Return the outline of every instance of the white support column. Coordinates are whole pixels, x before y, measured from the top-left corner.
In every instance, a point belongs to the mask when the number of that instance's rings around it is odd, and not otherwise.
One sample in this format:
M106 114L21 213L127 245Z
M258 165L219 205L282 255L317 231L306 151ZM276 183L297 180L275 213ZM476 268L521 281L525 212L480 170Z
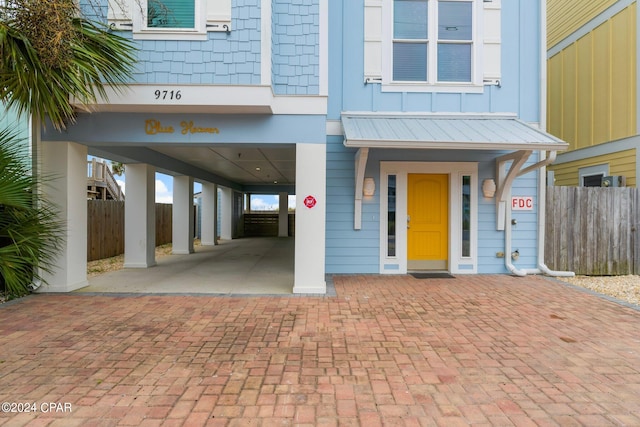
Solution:
M326 218L326 147L322 144L296 144L296 207L294 281L293 293L326 293L325 270L325 240Z
M284 192L279 193L279 228L278 237L288 237L288 193Z
M173 178L173 200L172 223L173 227L172 232L172 254L189 254L194 252L194 247L193 243L194 237L194 209L193 196L194 178L187 176L177 176Z
M51 273L41 272L42 276L47 284L40 287L37 291L46 292L69 292L88 285L86 272L87 258L87 147L82 145L70 142L42 142L41 153L42 171L43 175L53 177L42 186L43 196L58 206L61 219L65 221L64 241Z
M220 238L223 240L232 240L233 211L233 189L225 187L221 187L221 202L219 208L221 211L221 223Z
M201 244L204 246L209 246L216 245L217 241L216 237L218 232L217 227L217 185L210 183L202 183L202 196L201 200L202 204L201 217Z
M155 254L156 239L155 190L155 169L147 164L127 164L125 176L126 184L125 219L125 245L124 268L148 268L156 265Z

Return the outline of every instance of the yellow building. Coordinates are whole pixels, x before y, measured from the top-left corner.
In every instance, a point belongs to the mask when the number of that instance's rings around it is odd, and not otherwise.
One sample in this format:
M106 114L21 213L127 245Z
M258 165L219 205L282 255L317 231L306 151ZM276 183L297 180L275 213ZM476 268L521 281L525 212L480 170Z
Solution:
M571 144L569 151L559 155L557 161L548 169L555 185L574 186L599 186L603 177L612 176L616 178L603 180L610 185L636 186L636 179L640 165L640 137L638 113L638 58L638 13L637 0L547 0L548 69L547 125L549 132Z

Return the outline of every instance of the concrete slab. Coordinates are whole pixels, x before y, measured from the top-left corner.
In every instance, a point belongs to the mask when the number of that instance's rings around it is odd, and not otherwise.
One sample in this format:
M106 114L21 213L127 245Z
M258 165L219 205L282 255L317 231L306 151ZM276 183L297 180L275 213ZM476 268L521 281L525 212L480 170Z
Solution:
M224 241L218 246L198 246L196 252L188 255L175 255L159 258L156 266L144 269L136 269L130 268L104 274L89 279L89 285L76 292L111 293L167 293L190 294L270 294L279 295L292 293L294 280L294 238L249 238Z

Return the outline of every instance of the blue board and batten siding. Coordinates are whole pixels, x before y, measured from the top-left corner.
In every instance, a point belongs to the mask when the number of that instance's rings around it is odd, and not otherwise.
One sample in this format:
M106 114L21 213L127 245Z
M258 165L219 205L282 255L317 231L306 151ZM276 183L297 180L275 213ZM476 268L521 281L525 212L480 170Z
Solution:
M482 94L460 93L396 93L382 92L380 84L364 84L363 74L364 54L364 0L354 0L329 4L329 50L330 54L328 120L339 120L342 111L400 112L424 112L515 113L526 122L536 123L540 121L540 2L527 0L502 2L502 87L486 86ZM326 273L378 273L380 269L380 213L379 189L374 197L362 202L362 230L354 230L354 199L355 183L354 160L355 150L345 148L341 136L328 136L327 141L327 202ZM503 153L480 151L459 151L371 150L364 176L376 178L376 189L380 188L380 161L465 161L478 162L478 186L486 178L495 178L495 158ZM512 191L513 196L534 196L534 211L513 211L517 225L512 228L512 250L518 250L521 258L513 263L519 268L535 268L538 254L537 236L538 230L538 171L519 177L514 183ZM504 259L496 257L496 253L505 250L504 232L496 230L496 208L494 199L485 199L478 188L478 273L505 273ZM529 164L537 161L537 155L532 155Z

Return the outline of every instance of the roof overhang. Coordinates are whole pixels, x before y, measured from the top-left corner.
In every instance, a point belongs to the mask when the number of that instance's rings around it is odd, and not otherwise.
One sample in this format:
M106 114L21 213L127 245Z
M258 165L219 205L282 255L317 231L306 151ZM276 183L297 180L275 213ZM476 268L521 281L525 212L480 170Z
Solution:
M537 129L518 119L515 115L499 114L394 114L360 113L342 113L342 120L346 147L361 148L426 149L497 150L508 150L559 151L568 149L568 144L553 136Z
M514 115L504 114L395 114L365 112L367 113L342 113L342 124L345 137L344 146L358 149L355 155L355 194L354 229L361 229L363 187L365 171L370 149L492 150L507 153L496 156L496 186L497 230L505 230L507 200L514 180L519 176L544 167L555 160L557 151L568 149L567 143L520 120ZM527 160L535 150L541 152L539 161L526 167Z

